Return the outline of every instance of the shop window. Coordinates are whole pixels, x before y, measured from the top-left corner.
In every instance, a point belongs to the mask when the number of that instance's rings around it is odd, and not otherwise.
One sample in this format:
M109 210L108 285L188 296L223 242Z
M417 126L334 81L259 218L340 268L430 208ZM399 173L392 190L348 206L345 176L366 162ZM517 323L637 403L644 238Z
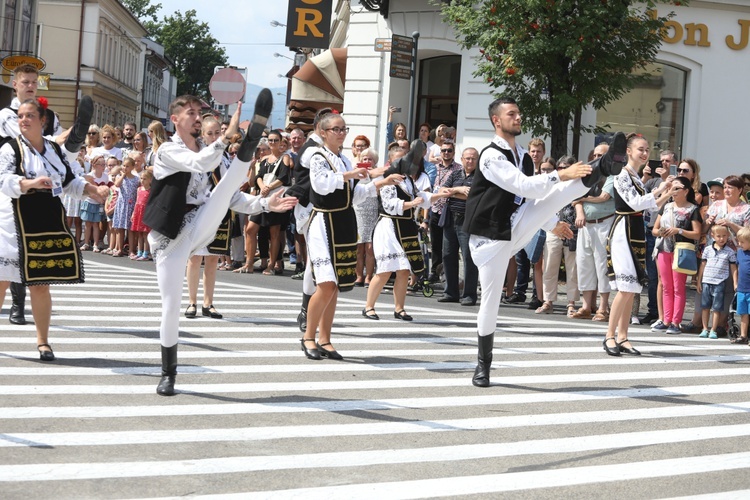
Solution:
M596 142L607 139L616 131L635 132L643 135L651 145L651 159L658 159L662 150L668 149L674 151L678 158L682 157L687 71L663 63L655 63L647 66L644 71L651 75L649 79L597 112L597 126L608 127L608 133L597 137Z
M433 129L442 123L455 127L457 122L460 84L461 56L449 55L420 60L420 66L418 88L416 127L425 122L430 123ZM413 130L409 137L416 137L418 132Z

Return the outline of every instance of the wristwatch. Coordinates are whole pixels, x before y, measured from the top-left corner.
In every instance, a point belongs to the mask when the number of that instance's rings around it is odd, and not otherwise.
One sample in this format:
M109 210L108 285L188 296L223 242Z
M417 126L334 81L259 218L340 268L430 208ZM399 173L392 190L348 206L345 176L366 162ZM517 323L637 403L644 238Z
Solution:
M683 234L683 228L679 228L678 234L681 235Z

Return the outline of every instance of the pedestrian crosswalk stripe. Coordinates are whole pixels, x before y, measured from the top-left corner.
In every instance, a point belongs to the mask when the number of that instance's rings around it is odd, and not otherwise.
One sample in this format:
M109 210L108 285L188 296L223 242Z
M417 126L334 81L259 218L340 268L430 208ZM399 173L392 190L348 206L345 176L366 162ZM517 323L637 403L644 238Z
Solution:
M280 382L272 383L211 383L191 384L189 378L183 379L188 382L179 384L180 391L185 393L284 392L332 391L373 389L457 387L468 386L467 381L463 375L461 378L434 378L382 380ZM613 381L681 379L715 377L745 376L750 375L750 368L729 368L719 369L631 372L611 372L590 374L520 375L513 376L497 374L496 383L507 386L522 386L532 384L556 384L586 382L609 382ZM17 395L90 394L94 395L115 394L144 394L153 392L152 383L147 385L53 385L39 386L17 385L0 386L0 395L10 396ZM226 375L226 371L207 371L201 374ZM157 374L161 368L155 367L148 374ZM180 374L191 375L184 373L180 369ZM466 370L473 368L467 365Z
M417 409L456 407L529 404L534 403L558 403L630 398L678 398L690 396L740 393L750 391L750 384L736 383L732 384L613 389L603 389L584 391L551 392L523 394L493 394L469 396L410 398L387 398L376 400L314 400L304 401L221 404L203 404L172 406L157 405L153 406L116 406L56 407L10 407L3 409L3 419L79 418L114 418L155 416L245 414L302 413L391 410L402 408Z
M209 470L214 474L276 470L365 467L382 464L402 464L455 461L543 454L570 453L661 445L674 443L697 442L713 439L724 439L750 435L750 424L731 425L622 433L617 441L609 439L610 435L605 435L544 439L511 443L491 443L408 449L381 449L362 451L346 451L274 456L211 458L187 460L70 464L59 463L55 464L0 465L0 482L15 481L49 481L168 476L202 474ZM739 461L750 467L750 453L737 453ZM719 458L722 462L730 457L724 455ZM33 446L51 446L41 442ZM636 479L631 474L628 479Z
M626 463L575 467L471 476L465 476L430 479L305 488L273 491L274 498L303 498L307 500L329 500L333 498L356 498L360 500L377 500L385 498L396 500L433 497L444 497L535 490L545 488L559 488L579 485L623 482L624 491L628 491L627 484L639 479L682 476L750 468L750 452L741 452ZM248 492L238 494L244 499L268 498L269 492ZM230 498L225 495L212 495L212 498ZM731 498L747 498L740 494Z
M416 422L392 422L345 424L321 424L289 426L285 425L273 426L218 428L201 429L201 431L173 429L165 430L152 430L147 433L139 431L74 432L6 433L0 441L0 447L67 446L111 446L166 443L187 443L221 441L264 441L278 439L291 439L323 434L332 438L356 436L468 431L517 428L533 426L564 426L608 422L613 423L618 422L742 414L750 412L750 400L718 404L690 405L674 405L626 410L613 410L459 419L435 420L423 420ZM736 435L750 432L747 428L741 427ZM738 426L726 426L729 432Z

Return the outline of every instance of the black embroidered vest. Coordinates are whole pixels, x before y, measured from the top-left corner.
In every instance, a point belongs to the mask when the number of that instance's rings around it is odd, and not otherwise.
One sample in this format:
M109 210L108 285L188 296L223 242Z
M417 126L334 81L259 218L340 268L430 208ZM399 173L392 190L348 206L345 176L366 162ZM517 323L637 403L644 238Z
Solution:
M153 179L148 201L144 213L143 221L146 225L171 239L177 238L186 210L186 191L191 178L191 172L178 172L161 179Z
M467 233L486 237L492 239L509 241L511 237L511 217L520 205L515 204L516 194L506 191L484 177L482 170L478 167L475 171L474 178L466 204L464 229ZM507 160L517 166L514 153L492 143L481 151L479 162L480 166L485 152L491 147L503 153ZM528 154L524 154L521 161L523 175L532 176L534 171L533 162Z

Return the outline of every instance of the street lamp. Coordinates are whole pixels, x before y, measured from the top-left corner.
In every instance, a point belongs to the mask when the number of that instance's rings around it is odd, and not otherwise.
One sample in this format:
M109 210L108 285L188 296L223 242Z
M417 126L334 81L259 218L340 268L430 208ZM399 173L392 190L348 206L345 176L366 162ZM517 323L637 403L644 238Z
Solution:
M285 27L288 25L279 22L275 20L273 20L269 22L272 27Z
M276 58L277 58L281 57L286 58L292 61L294 61L296 60L288 56L279 53L275 53L272 55Z

